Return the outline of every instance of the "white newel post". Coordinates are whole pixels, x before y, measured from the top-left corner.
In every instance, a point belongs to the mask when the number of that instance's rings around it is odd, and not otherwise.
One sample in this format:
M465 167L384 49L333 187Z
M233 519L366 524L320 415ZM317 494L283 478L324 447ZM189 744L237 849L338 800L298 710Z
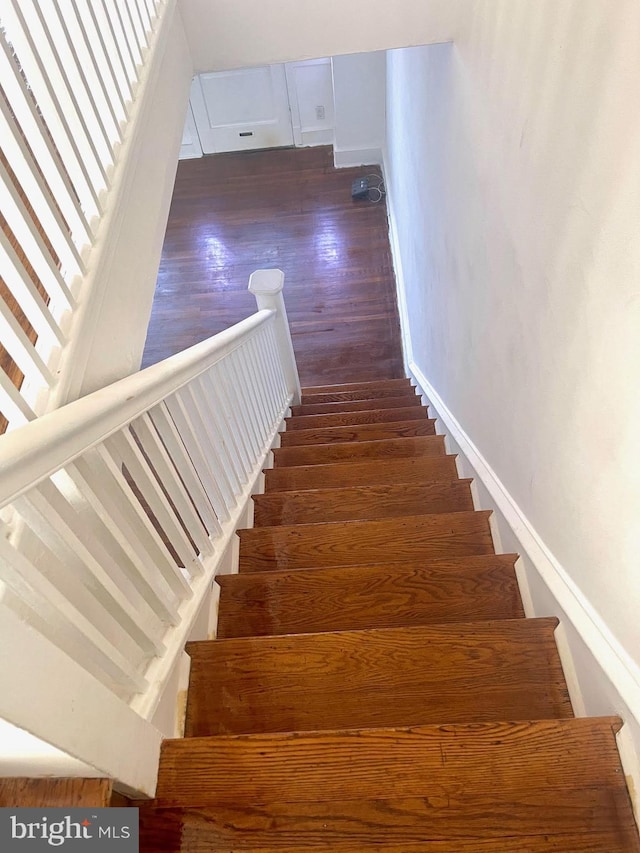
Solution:
M275 331L278 348L289 392L293 395L292 404L299 404L301 399L301 389L289 326L282 292L284 283L284 273L278 269L263 269L254 271L251 275L249 281L249 290L255 296L258 310L267 309L276 311Z

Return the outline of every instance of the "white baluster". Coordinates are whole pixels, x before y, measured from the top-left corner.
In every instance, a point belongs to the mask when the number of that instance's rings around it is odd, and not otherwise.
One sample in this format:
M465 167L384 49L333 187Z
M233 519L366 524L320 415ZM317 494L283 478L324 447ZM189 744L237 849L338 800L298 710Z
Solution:
M112 38L112 32L109 26L107 15L102 5L98 2L87 4L72 0L78 16L82 20L98 64L100 69L100 75L108 92L114 111L119 123L125 122L128 114L128 104L131 98L131 90L129 81Z
M220 534L222 530L220 523L192 460L165 403L150 410L149 416L169 456L188 492L190 499L193 503L201 520L211 537Z
M135 522L128 517L124 509L124 502L120 500L118 492L109 486L107 475L95 454L88 459L79 459L67 466L66 474L72 481L84 499L104 525L106 533L104 545L119 562L128 582L156 616L167 625L177 625L179 620L176 600L157 571L153 559L143 548L137 535Z
M13 427L26 423L34 419L36 416L33 410L19 392L13 382L11 382L4 370L0 369L0 411Z
M122 32L116 27L117 21L112 5L106 0L96 0L95 4L90 4L96 17L96 26L104 33L105 43L110 61L124 99L126 111L128 116L130 104L133 98L133 84L136 79L135 68L127 52Z
M0 130L3 152L35 211L56 253L69 276L84 272L84 265L78 249L92 240L92 233L61 160L53 145L25 82L16 65L4 37L0 33L0 77L9 106L0 98ZM20 130L15 124L14 115L20 125ZM37 159L37 167L33 157Z
M221 411L221 406L217 390L208 376L204 374L191 383L191 387L198 398L209 420L215 443L219 448L221 460L225 466L225 471L234 495L240 494L242 490L243 471L234 437Z
M146 680L130 666L129 662L111 645L86 617L82 611L75 608L68 599L59 592L58 588L35 568L30 561L12 547L6 539L4 532L0 529L0 577L20 600L26 604L34 613L40 632L54 641L56 645L99 677L99 670L103 671L107 677L105 681L130 692L143 692L147 685Z
M224 362L231 379L230 384L238 398L240 410L247 427L246 437L252 448L250 456L253 465L261 449L255 411L246 386L243 373L241 369L239 351L237 350Z
M239 403L232 385L228 382L227 371L222 369L218 363L212 367L208 373L211 383L216 389L222 412L223 417L227 424L236 446L243 474L241 479L245 482L252 469L250 462L251 455L247 425L243 418ZM222 365L226 367L226 360Z
M205 558L213 553L213 549L202 520L171 458L154 427L149 415L146 414L136 420L132 427L139 443L153 468L157 473L168 496L186 529L189 537L195 544L201 556Z
M111 561L98 539L91 540L87 519L80 520L73 512L61 493L51 482L46 481L15 502L15 508L58 562L58 569L53 573L50 555L42 561L58 587L73 604L85 614L104 636L130 660L135 656L140 664L147 656L161 653L164 647L153 638L153 629L134 608L110 575L107 568L119 575L119 568ZM145 655L135 649L134 642Z
M210 466L207 454L202 445L200 433L201 429L198 425L194 426L192 419L193 412L188 410L181 399L176 394L165 402L168 410L195 468L197 475L201 481L205 491L219 521L224 522L228 520L229 514L226 501L215 476Z
M174 509L165 496L142 454L128 431L124 430L107 439L105 446L114 459L122 460L137 488L181 563L182 567L189 571L190 575L200 574L202 570L195 553L194 548L175 513Z
M225 451L217 437L212 424L207 416L206 407L194 384L190 383L178 392L176 396L180 399L185 411L188 415L192 428L205 457L209 469L217 487L223 498L228 513L235 503L235 498L230 478L229 471L230 466Z
M77 0L59 0L62 16L72 44L78 55L78 62L83 69L87 79L87 86L95 100L95 108L104 125L110 143L121 142L123 137L120 122L125 116L124 110L115 111L119 104L119 94L104 50L102 40L93 32L92 19L85 8L85 17L79 10Z

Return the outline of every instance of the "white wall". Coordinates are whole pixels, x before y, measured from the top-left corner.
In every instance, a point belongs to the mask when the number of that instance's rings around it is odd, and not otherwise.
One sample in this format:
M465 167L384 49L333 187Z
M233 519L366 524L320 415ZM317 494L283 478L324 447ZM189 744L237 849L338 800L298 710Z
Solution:
M389 53L387 87L388 143L386 166L400 275L406 299L404 319L409 342L408 357L497 482L519 525L537 536L548 582L563 588L564 602L591 625L589 641L611 650L620 667L615 677L631 686L627 698L640 698L640 582L638 577L640 473L640 147L640 63L638 59L639 5L633 0L604 3L599 0L499 0L473 5L454 43Z
M82 329L82 335L71 332L73 343L62 356L66 359L62 366L65 378L52 399L51 408L101 387L138 369L142 356L183 132L193 67L179 11L169 6L169 12L157 37L158 45L153 61L145 72L133 109L134 117L125 138L103 220L88 262L88 276L83 288L84 299L75 321Z
M357 0L280 0L276 3L256 0L180 0L180 6L196 72L245 67L358 52L381 50L391 47L446 41L454 37L468 10L477 0Z
M353 166L363 164L380 163L385 136L386 51L337 56L332 59L335 112L334 158L336 166Z

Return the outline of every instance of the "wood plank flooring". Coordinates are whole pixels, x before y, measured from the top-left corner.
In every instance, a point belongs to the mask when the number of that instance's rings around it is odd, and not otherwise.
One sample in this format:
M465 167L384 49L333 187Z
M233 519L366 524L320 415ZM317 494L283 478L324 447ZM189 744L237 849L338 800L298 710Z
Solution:
M302 384L307 385L403 377L403 371L398 318L385 205L352 201L350 191L354 177L370 173L373 167L335 170L330 146L223 154L179 163L142 366L152 364L235 323L255 311L255 300L247 291L249 274L259 268L279 267L285 274L285 298Z
M101 778L28 778L13 777L9 778L0 778L0 807L109 807L112 795L112 780Z

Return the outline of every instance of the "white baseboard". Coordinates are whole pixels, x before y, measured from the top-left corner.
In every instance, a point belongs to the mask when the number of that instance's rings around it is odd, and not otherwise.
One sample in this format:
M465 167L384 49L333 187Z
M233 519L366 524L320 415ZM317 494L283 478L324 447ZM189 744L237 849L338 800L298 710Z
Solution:
M448 452L457 453L460 476L474 477L477 508L493 510L493 521L497 550L519 553L517 573L527 616L557 616L560 622L556 638L574 711L577 716L618 715L625 724L617 740L636 815L640 813L640 670L572 579L547 547L510 493L417 364L410 360L408 373L415 382L432 416L439 420L438 431L447 435Z
M406 286L404 277L399 237L397 226L397 219L395 215L393 194L389 192L388 169L388 155L385 147L382 152L382 170L387 192L386 199L390 246L396 284L396 293L398 305L401 331L404 367L406 375L409 376L409 366L413 359L408 309L406 297Z
M355 167L365 165L381 166L383 161L382 151L379 147L360 149L347 149L339 150L334 147L334 164L336 168L340 168Z

